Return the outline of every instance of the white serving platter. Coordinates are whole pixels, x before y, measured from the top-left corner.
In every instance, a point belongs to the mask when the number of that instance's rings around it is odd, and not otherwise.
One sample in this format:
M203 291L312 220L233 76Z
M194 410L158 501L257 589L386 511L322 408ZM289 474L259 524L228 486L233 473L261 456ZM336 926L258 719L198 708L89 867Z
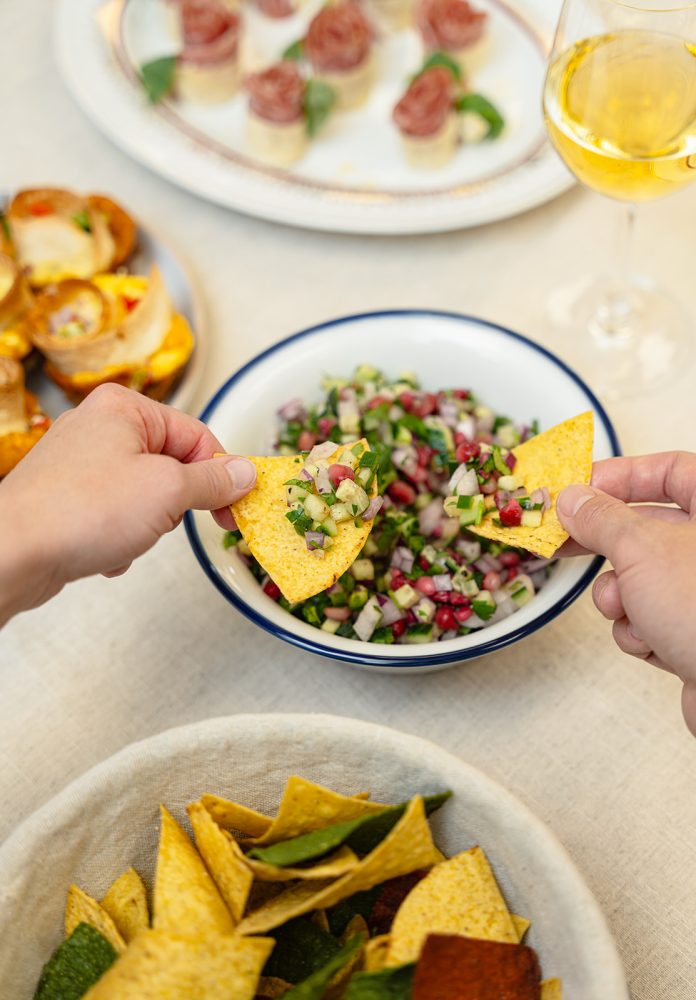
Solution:
M244 141L246 99L242 93L221 105L203 108L169 99L149 106L138 78L139 66L151 59L178 51L172 5L163 0L62 0L56 5L55 38L59 69L73 97L97 126L130 155L168 179L214 202L271 220L321 230L378 234L402 234L451 230L500 220L541 204L565 190L574 182L546 139L541 108L541 94L547 56L560 6L559 0L476 0L489 14L489 40L471 72L470 88L486 95L500 107L508 123L499 140L463 146L449 165L436 171L417 171L406 164L390 113L424 54L415 29L381 35L377 42L378 79L366 105L354 111L334 114L301 162L287 170L273 169L249 158ZM247 1L242 59L247 72L276 61L287 45L301 37L321 0L306 0L298 13L279 22L264 17Z

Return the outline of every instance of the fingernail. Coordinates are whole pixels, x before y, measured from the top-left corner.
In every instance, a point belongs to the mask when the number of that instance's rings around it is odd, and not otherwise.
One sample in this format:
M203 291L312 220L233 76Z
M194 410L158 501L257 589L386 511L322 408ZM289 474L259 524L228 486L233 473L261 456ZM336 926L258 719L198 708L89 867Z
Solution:
M582 485L572 485L564 489L560 494L558 498L557 505L559 512L567 516L575 516L586 502L594 498L596 494L590 487Z
M226 463L225 467L232 482L235 489L244 490L252 486L256 479L256 469L253 463L245 458L237 457Z

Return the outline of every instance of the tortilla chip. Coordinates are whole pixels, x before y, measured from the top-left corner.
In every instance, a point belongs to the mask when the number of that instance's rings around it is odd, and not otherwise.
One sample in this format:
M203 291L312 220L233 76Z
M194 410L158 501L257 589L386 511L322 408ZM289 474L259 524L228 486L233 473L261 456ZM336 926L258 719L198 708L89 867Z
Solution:
M201 801L217 824L226 829L234 829L249 837L260 837L270 828L273 819L245 806L213 794L203 794Z
M271 939L216 935L212 933L204 938L192 940L157 930L147 930L137 936L122 956L86 994L84 1000L232 1000L253 1000L261 971L274 943Z
M253 555L290 603L301 602L329 588L349 569L367 540L374 522L357 517L358 527L351 518L338 524L338 533L322 557L308 550L304 537L298 534L286 516L289 510L285 498L285 482L298 477L305 456L250 457L257 470L257 483L247 495L235 503L230 508L242 535ZM350 444L338 445L335 452L327 461L335 461ZM376 476L370 495L376 496L377 482ZM359 442L369 451L369 445L364 438Z
M393 966L417 961L424 943L429 934L462 935L480 939L514 943L518 942L517 932L484 853L480 847L475 847L435 866L426 877L416 884L398 910L392 925L387 965Z
M279 807L278 812L271 825L264 834L250 839L249 843L258 846L272 844L321 829L331 824L353 819L386 808L382 804L351 796L345 796L299 776L290 776L287 781Z
M149 914L145 887L141 878L134 869L130 868L115 880L102 900L101 905L111 918L119 932L126 942L130 942L136 934L149 927Z
M153 910L153 925L157 930L195 937L213 934L233 934L234 922L212 878L189 838L165 807L161 806L161 829L156 871Z
M540 1000L563 1000L562 983L560 979L556 978L551 978L541 982L541 995Z
M307 882L296 884L248 915L239 926L239 933L254 934L270 930L293 918L318 909L331 907L358 892L365 891L387 880L420 868L429 867L435 863L436 854L425 812L422 798L418 796L410 801L404 813L386 837L350 872L336 880L324 885Z
M341 876L354 869L360 861L357 855L348 847L344 845L333 854L328 856L310 867L282 867L245 857L245 863L251 870L255 879L264 882L279 882L299 880L325 880Z
M239 846L229 833L219 827L201 802L197 802L188 806L187 810L193 831L196 845L226 904L236 925L242 918L254 877Z
M517 941L521 943L527 931L531 925L531 921L526 918L513 914L511 914L511 919L517 935Z
M363 944L351 956L349 960L331 979L323 995L321 1000L342 1000L347 984L354 973L362 968L365 945L369 938L369 929L363 916L356 914L350 921L340 939L341 944L345 945L354 938L359 935L362 939Z
M258 982L256 996L265 1000L275 1000L293 988L292 984L276 977L262 976Z
M77 926L81 923L87 923L97 930L112 946L117 953L125 952L126 944L110 915L98 902L73 883L68 890L64 919L66 936L70 936Z
M331 930L326 910L320 909L314 912L310 919L312 923L325 933L330 935Z
M385 967L390 941L390 937L387 933L383 935L379 935L368 940L365 945L363 955L363 965L364 971L369 972L379 971Z
M466 529L481 537L525 549L543 558L550 558L569 536L560 523L556 511L556 502L559 494L566 486L576 483L588 484L591 478L593 445L593 412L587 411L535 436L512 450L517 460L513 474L518 477L529 491L546 486L550 494L552 506L543 516L540 527L518 527L508 528L494 524L491 516L485 518L479 526L470 526Z
M501 1000L508 997L517 1000L540 1000L540 971L536 953L524 945L469 938L457 935L429 935L425 943L414 974L412 1000L431 1000L435 997L446 997L450 1000Z

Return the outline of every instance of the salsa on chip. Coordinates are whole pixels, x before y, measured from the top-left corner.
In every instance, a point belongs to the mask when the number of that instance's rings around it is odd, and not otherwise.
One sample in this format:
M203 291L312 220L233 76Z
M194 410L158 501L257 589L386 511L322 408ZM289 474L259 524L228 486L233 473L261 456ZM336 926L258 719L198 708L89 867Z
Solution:
M433 842L428 816L447 802L450 792L419 796L393 806L369 801L365 793L344 795L297 776L289 778L275 818L216 795L206 795L188 807L192 838L168 810L161 806L161 830L150 904L141 877L131 868L116 879L100 903L77 886L70 886L66 911L66 938L44 967L34 1000L331 1000L528 1000L563 1000L560 979L542 980L536 951L521 943L530 922L509 910L484 851L476 845L446 859Z

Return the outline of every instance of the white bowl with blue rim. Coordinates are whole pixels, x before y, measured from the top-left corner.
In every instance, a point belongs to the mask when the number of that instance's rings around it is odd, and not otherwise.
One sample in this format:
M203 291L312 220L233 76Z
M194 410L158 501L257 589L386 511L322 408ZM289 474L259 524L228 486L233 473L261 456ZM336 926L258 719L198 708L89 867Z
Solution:
M542 430L588 409L595 412L594 460L621 454L617 437L607 413L582 379L549 350L516 332L471 316L426 310L396 310L343 317L296 333L258 355L224 383L200 415L230 454L272 454L278 429L277 410L292 397L318 403L324 397L319 385L323 375L349 376L360 363L374 365L392 379L405 370L416 372L423 389L469 388L489 407L521 424L536 418ZM222 547L223 533L207 512L188 512L184 524L195 555L211 582L232 606L269 633L304 650L366 668L395 672L422 672L480 657L526 638L565 611L597 575L603 559L591 556L560 561L534 599L508 618L462 637L417 645L382 645L329 634L295 617L267 596L235 550Z

